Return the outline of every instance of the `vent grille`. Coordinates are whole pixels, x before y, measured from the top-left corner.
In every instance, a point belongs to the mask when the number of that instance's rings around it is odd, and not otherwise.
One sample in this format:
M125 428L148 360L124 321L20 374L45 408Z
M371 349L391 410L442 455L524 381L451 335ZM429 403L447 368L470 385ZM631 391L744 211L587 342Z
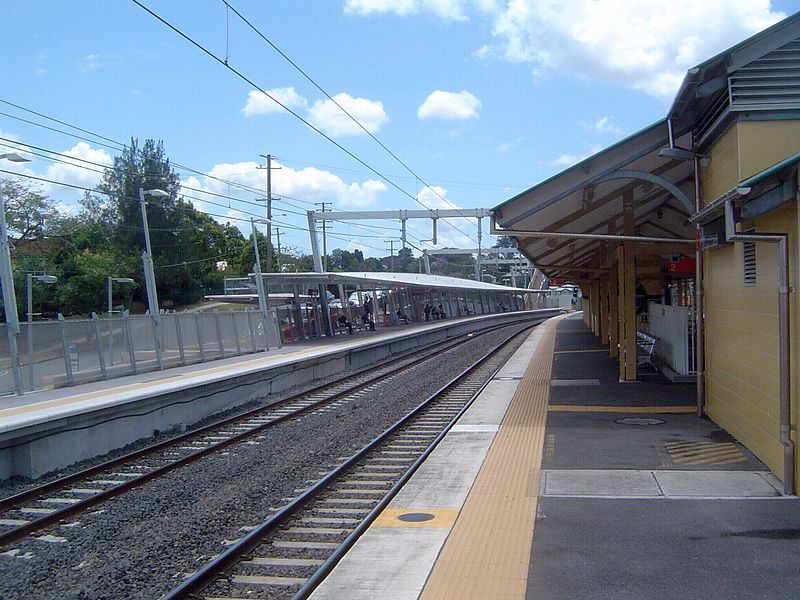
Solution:
M779 109L793 109L800 108L800 41L794 41L736 70L729 79L731 109L737 111Z
M746 287L757 287L757 272L756 249L756 242L743 242L743 263L744 285Z

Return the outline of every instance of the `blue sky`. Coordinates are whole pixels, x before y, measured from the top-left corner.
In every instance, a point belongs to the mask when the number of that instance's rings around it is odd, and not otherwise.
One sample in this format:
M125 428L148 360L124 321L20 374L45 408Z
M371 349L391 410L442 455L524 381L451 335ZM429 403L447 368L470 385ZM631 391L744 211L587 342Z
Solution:
M368 168L129 0L64 2L48 0L5 0L0 28L3 45L3 84L0 98L0 152L38 148L25 166L2 165L2 169L92 188L100 174L50 151L105 165L118 153L113 143L72 130L27 111L34 111L122 143L133 137L163 140L169 159L196 172L178 170L196 207L248 229L247 218L264 215L255 199L264 194L263 154L273 154L280 169L273 171L274 217L282 231L282 245L308 251L305 212L324 200L340 211L433 208L490 208L585 157L664 117L686 70L799 9L798 1L780 0L568 0L229 0L230 4L378 139L396 158L382 148L220 0L139 0L147 6L372 168ZM334 222L328 248L362 249L368 255L388 255L389 239L399 240L399 222L364 221L359 225ZM476 221L455 220L439 225L439 247L476 245ZM78 190L43 183L41 188L66 207L75 206ZM409 241L422 249L431 232L430 221L410 221ZM89 141L58 133L20 119L68 131Z

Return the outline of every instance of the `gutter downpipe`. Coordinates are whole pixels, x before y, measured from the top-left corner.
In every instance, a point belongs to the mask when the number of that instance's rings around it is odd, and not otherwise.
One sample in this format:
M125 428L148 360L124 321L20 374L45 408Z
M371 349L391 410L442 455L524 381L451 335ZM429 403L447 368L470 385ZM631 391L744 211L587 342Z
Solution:
M725 233L727 241L756 242L769 242L778 244L778 284L779 304L778 309L779 349L780 442L783 447L784 459L784 494L793 496L795 484L794 470L795 456L795 445L790 436L790 375L789 310L788 247L786 234L746 234L736 233L735 226L733 200L729 198L725 200Z
M702 232L701 224L696 223L696 252L695 287L695 357L696 379L696 415L699 419L704 416L705 397L704 346L704 320L703 253L700 243ZM701 212L701 189L699 173L700 157L695 155L694 162L695 193L696 211ZM671 119L670 122L670 133L671 131Z

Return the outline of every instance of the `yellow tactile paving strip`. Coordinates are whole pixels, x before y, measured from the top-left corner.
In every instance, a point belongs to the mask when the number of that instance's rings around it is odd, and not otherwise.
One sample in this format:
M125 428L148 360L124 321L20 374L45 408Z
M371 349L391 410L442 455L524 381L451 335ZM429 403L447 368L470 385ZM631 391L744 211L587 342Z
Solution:
M697 409L693 406L634 406L594 405L549 405L548 410L552 412L594 412L617 413L675 414L688 413L695 413Z
M423 508L415 507L397 508L391 507L385 509L371 525L373 527L406 528L444 528L451 529L458 515L458 510L451 508ZM430 519L422 521L404 521L399 517L415 513L423 513L431 516Z
M420 596L424 600L451 600L524 599L538 494L550 382L557 318L544 323L542 339L515 393L505 417L473 486Z

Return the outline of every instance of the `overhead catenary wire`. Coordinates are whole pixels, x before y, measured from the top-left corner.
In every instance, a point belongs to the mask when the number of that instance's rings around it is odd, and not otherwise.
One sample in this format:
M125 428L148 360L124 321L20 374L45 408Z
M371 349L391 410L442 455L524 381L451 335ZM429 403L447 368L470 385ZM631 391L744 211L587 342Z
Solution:
M228 0L222 0L228 10L229 8L262 39L268 44L282 57L290 64L317 89L323 94L332 102L362 130L414 177L429 189L444 202L453 208L459 210L456 206L435 190L432 186L428 184L401 159L382 142L366 127L290 58L235 8L230 4ZM414 199L427 209L433 210L424 204L418 196Z
M230 64L221 59L217 55L190 36L138 0L130 0L154 18L173 31L192 45L244 81L252 86L305 125L383 180L402 194L419 203L418 197L409 193L389 178L331 137L295 111L269 93L251 79ZM454 225L449 225L470 239L474 239ZM427 210L434 210L427 206L423 204ZM432 191L438 194L436 191L426 185Z
M126 146L107 137L68 123L64 121L1 99L0 103L4 103L19 109L88 134L100 139L109 140L117 145L103 144L91 139L47 126L36 122L0 112L0 115L5 115L44 129L57 132L61 134L115 150L121 150ZM23 143L9 138L0 138L17 145L7 147L13 147L18 150L56 162L62 162L70 166L81 167L74 162L81 162L94 165L106 169L115 169L110 165L96 162ZM234 187L259 194L261 190L244 184L209 175L197 170L183 166L171 160L171 165L182 169ZM228 199L237 202L242 202L255 205L257 204L236 197L219 194L205 190L200 190L182 184L182 188ZM66 157L67 161L58 161L51 157L30 152L29 148L36 148L48 153ZM287 196L282 196L272 199L276 202L293 206L290 202L281 201L285 197L313 206L313 202L303 200ZM306 227L291 226L287 224L282 225L288 228L308 232ZM280 210L304 216L306 212L295 212L285 208L280 208ZM359 226L370 231L381 227L373 225L368 226L363 225ZM57 184L84 190L81 186L70 185L63 183ZM203 198L189 197L202 202L207 202ZM98 193L103 193L98 190L87 189L86 191L94 191ZM420 236L417 240L421 243L425 243ZM226 216L213 215L222 218L226 218Z

